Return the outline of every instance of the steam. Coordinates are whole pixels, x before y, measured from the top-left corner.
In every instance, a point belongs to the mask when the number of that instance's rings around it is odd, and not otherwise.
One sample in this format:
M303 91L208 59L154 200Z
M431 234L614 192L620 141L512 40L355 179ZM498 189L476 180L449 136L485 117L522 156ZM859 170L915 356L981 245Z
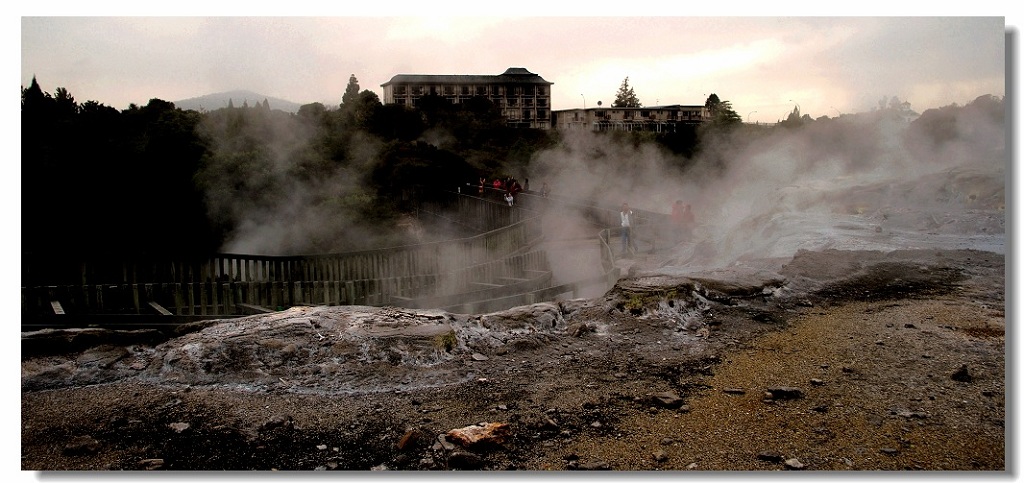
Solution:
M692 205L699 225L698 242L675 245L671 257L671 266L698 268L725 266L756 258L790 257L799 249L844 248L892 249L949 244L1002 251L1004 242L1005 132L1002 101L944 109L928 130L880 111L819 120L792 128L742 127L731 134L704 140L698 156L684 159L650 142L633 143L629 137L587 132L566 132L559 147L538 153L529 166L531 188L536 191L546 182L553 194L588 201L613 209L626 202L636 209L668 214L676 199ZM321 155L311 151L317 124L272 112L241 127L230 116L212 117L204 129L216 152L199 175L214 220L233 227L223 252L276 255L337 252L417 242L417 238L385 239L394 229L365 222L364 208L374 201L363 179L377 162L382 141L360 132L351 133L344 163L325 166ZM546 225L555 238L584 238L596 235L578 212L551 212ZM442 144L450 134L430 131L425 135Z
M268 255L291 255L338 252L364 249L392 231L365 222L364 207L371 204L375 193L370 193L363 180L378 154L380 141L361 132L355 132L344 164L328 160L315 149L316 125L279 111L237 113L216 111L207 116L202 132L210 142L213 153L197 177L205 193L212 221L231 228L221 252Z
M580 132L567 136L564 146L538 155L532 180L549 183L555 191L600 202L611 209L627 201L632 207L667 214L676 198L692 205L700 225L698 234L703 243L679 244L669 265L702 268L727 266L746 259L790 257L799 249L844 248L888 249L948 245L1003 250L1005 133L1001 104L997 116L988 109L952 108L944 125L955 127L941 136L923 135L905 121L878 112L816 121L796 128L740 129L734 135L711 140L694 160L682 160L652 146L617 142L614 136Z

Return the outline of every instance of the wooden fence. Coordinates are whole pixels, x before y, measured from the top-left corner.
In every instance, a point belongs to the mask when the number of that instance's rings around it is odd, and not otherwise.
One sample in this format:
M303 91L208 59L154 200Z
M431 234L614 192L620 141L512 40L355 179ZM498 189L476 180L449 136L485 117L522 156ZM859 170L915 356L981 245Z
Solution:
M548 204L570 205L595 226L614 227L618 225L617 209L577 203L572 200L522 193L514 208L493 199L492 192L479 197L474 192L454 194L452 201L420 206L420 218L443 219L477 235L409 246L333 254L301 256L273 256L222 254L200 259L64 260L54 255L22 255L22 318L58 315L124 314L186 317L215 317L244 315L299 305L397 305L413 307L485 308L513 302L541 300L555 293L573 293L585 285L603 284L611 287L618 273L614 266L616 227L599 232L602 249L602 277L553 287L544 254L530 249L543 237L541 215ZM643 249L654 249L667 216L635 210L636 239Z
M281 257L231 254L218 254L205 260L122 261L116 265L104 260L95 270L88 262L80 264L78 274L82 283L71 283L23 286L22 291L23 315L37 313L160 313L176 315L206 315L241 314L296 305L387 305L393 297L416 297L424 294L441 295L460 290L466 281L487 276L482 273L492 269L487 262L509 258L524 251L541 236L539 218L534 217L472 237L418 245L324 255Z

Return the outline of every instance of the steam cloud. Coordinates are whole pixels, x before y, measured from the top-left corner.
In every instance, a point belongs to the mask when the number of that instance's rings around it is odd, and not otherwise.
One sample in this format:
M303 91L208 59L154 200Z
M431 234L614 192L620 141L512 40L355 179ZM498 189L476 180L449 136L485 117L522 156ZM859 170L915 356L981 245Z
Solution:
M1006 152L1002 101L998 101L998 116L990 109L968 109L970 105L947 112L942 136L924 135L911 129L912 124L874 112L815 121L796 128L744 129L706 144L694 159L681 159L651 143L622 143L612 136L587 132L567 132L560 147L536 154L529 167L531 188L537 190L546 182L555 194L593 201L614 208L625 202L638 209L666 213L677 198L694 206L702 242L676 245L671 264L681 267L717 267L750 258L791 257L797 249L844 248L889 249L950 243L983 245L987 249L1002 251ZM245 163L222 163L208 166L203 175L212 216L237 227L223 251L256 254L300 254L345 251L354 241L372 239L383 230L360 222L343 200L358 200L370 196L361 180L376 158L380 142L366 136L360 150L349 153L349 164L327 177L306 177L300 167L313 133L292 121L273 127L274 143ZM208 134L225 153L241 149L237 141L224 141L229 122L208 125ZM573 230L565 223L557 224L564 230Z
M821 120L795 128L765 131L741 130L734 137L715 140L680 174L680 161L650 145L615 144L609 136L574 132L559 149L540 154L534 164L531 179L549 183L554 191L602 202L611 208L626 202L635 208L668 214L676 198L694 206L703 243L677 245L671 265L698 268L723 267L745 259L789 258L799 249L839 248L888 250L899 248L950 246L1002 251L1004 242L1005 133L1001 105L998 117L983 109L956 109L944 125L954 127L939 137L918 135L908 122L874 113Z

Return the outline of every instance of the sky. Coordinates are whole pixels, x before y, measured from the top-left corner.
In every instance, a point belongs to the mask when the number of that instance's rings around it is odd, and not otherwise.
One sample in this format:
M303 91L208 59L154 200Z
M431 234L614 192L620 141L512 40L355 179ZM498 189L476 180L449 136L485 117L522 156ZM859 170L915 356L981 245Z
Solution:
M813 16L765 15L734 17L728 9L693 15L679 8L639 9L628 17L613 16L597 7L570 11L527 1L493 11L473 7L476 17L425 16L415 9L357 10L351 16L313 10L295 15L273 11L245 16L194 13L202 8L137 14L134 10L63 8L23 12L20 21L20 82L26 88L34 76L46 93L63 86L79 103L91 100L120 109L156 98L172 102L208 94L241 89L302 104L318 102L337 106L351 75L355 75L361 88L382 95L381 85L397 74L500 74L510 67L523 67L552 83L553 110L610 105L626 78L643 105L703 104L711 93L728 102L748 122L777 122L795 109L814 118L875 110L880 102L895 96L918 112L955 103L963 105L982 95L1006 95L1006 38L1010 12L996 8L918 16L892 8L880 8L878 13L811 12ZM393 12L410 12L408 17L387 17ZM545 16L507 16L534 12Z

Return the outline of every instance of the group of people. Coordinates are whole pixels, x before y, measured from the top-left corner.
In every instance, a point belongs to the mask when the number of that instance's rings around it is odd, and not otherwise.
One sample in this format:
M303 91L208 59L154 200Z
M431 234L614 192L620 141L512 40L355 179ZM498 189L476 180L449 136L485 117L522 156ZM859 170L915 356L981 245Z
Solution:
M672 206L671 219L676 243L690 241L693 236L693 231L695 224L695 217L690 204L685 204L680 200L676 200Z
M515 177L510 176L503 179L498 177L489 183L485 177L479 177L479 195L483 197L486 189L489 185L509 206L513 206L519 193L529 190L529 178L525 179L522 186ZM545 194L547 188L545 183Z

